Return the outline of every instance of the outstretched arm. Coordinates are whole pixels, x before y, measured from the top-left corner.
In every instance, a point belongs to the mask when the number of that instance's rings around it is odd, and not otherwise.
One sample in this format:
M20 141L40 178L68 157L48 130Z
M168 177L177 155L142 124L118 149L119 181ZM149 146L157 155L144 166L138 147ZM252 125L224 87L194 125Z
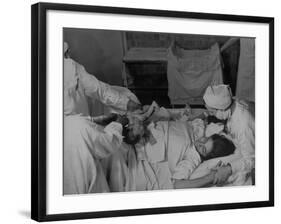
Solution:
M202 177L196 179L188 180L175 180L174 184L174 188L177 189L194 188L206 187L207 186L213 183L216 171L211 171L210 173Z
M127 95L121 93L115 89L110 85L99 80L94 76L88 73L83 66L82 66L77 63L76 66L77 66L77 70L80 76L79 75L79 80L82 84L85 90L85 93L88 97L97 99L106 105L115 107L119 109L133 111L141 107L140 106L140 105L131 100Z

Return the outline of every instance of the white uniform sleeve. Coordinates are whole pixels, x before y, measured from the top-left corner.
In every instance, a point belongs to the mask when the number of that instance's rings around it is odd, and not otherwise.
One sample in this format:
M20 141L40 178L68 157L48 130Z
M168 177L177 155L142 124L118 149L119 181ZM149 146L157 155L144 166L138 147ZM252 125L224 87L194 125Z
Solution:
M83 66L77 63L77 68L79 76L79 80L82 84L85 90L85 94L89 97L93 97L93 98L97 99L106 105L111 106L113 106L120 109L125 110L127 109L127 104L129 100L129 98L125 95L121 94L117 91L112 88L111 87L111 86L101 81L100 81L95 77L87 72Z
M200 156L199 155L196 151L192 145L192 148L188 148L185 153L182 160L179 162L175 168L174 172L172 176L172 179L176 179L178 180L185 179L189 179L189 178L193 172L199 165L201 162Z
M105 158L112 154L115 151L121 146L123 138L122 135L122 126L121 124L116 122L112 122L104 128L104 131L99 133L95 139L94 143L92 148L95 149L95 156L99 158Z
M121 144L123 139L122 132L123 128L121 124L117 122L112 122L106 126L104 130L108 135L111 135L116 137L118 141L118 144L122 145Z
M242 156L242 158L234 161L230 163L232 168L232 172L235 173L243 171L244 172L251 172L252 168L254 168L255 164L255 160L254 143L251 139L254 139L254 137L246 137L249 135L244 135L246 136L241 136L239 142L238 147L240 147L240 152Z
M235 173L243 171L241 172L251 172L252 168L254 168L255 164L255 122L253 117L248 110L242 110L242 111L244 113L238 114L241 120L240 121L237 125L236 131L234 131L234 136L233 136L236 142L237 149L239 150L242 156L242 158L238 160L236 160L230 163L232 167L232 172Z

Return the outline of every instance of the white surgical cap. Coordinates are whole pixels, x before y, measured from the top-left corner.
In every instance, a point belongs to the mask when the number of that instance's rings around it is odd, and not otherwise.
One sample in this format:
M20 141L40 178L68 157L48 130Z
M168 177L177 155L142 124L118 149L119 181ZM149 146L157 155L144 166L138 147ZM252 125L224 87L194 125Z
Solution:
M63 45L64 49L64 53L66 53L66 52L69 48L69 46L67 42L64 42L64 47Z
M223 110L227 108L231 105L232 100L232 96L230 88L228 85L224 85L222 84L223 85L210 86L207 88L203 97L204 100L207 106L217 109L219 109Z

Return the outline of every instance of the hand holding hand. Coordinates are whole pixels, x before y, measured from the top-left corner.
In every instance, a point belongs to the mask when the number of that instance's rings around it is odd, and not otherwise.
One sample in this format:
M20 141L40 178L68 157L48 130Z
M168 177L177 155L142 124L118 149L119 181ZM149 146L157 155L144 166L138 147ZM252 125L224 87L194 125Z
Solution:
M226 182L231 175L232 173L232 169L230 165L229 164L227 165L222 165L218 167L217 165L213 170L216 170L216 172L213 184L216 184L217 186L221 186L226 183Z

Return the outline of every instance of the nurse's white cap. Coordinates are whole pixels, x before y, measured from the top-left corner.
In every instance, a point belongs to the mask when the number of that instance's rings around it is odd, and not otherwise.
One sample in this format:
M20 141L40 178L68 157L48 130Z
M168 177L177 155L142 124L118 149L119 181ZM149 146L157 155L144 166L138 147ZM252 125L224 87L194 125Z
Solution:
M231 104L232 100L232 96L230 87L227 85L222 84L220 85L211 86L207 87L207 88L204 95L203 94L203 98L207 106L211 107L211 108L223 110L228 108Z

